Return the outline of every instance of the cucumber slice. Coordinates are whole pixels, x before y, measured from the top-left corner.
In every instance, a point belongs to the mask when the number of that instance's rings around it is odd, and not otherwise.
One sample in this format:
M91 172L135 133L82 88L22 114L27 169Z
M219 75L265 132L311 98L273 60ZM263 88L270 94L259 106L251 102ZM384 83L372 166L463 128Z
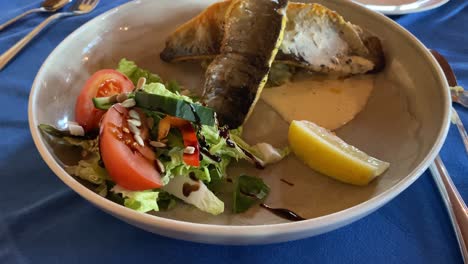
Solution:
M215 112L210 108L201 105L196 103L191 103L180 99L142 92L136 92L135 95L136 106L144 109L161 112L166 114L184 119L192 122L210 126L213 126L215 123Z
M96 97L92 99L93 101L94 107L98 109L104 110L108 110L115 102L111 102L110 97Z

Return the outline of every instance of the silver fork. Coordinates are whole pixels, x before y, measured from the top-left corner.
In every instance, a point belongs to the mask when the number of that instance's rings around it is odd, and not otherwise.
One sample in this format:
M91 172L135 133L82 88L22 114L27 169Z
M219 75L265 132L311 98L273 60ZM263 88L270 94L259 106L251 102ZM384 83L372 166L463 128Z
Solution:
M451 93L452 101L461 105L465 107L466 108L468 108L468 91L462 90L451 89ZM459 86L454 86L457 87Z
M458 82L454 73L450 65L443 55L435 50L430 49L430 51L441 67L446 77L449 86L454 87L458 87ZM468 135L466 130L456 110L452 106L452 121L457 127L462 138L465 148L465 149L468 154ZM460 104L464 106L464 107L468 107L468 95L465 90L463 93L457 92L451 89L451 93L452 101Z
M468 209L452 180L439 154L435 159L433 164L430 166L430 170L436 184L440 192L450 217L459 245L460 250L464 261L466 264L468 261ZM449 85L453 87L458 85L454 72L446 59L435 50L430 50L430 51L443 70ZM456 124L462 137L467 153L468 151L468 137L461 121L455 109L452 106L452 119Z
M448 62L445 58L445 57L435 50L430 49L430 51L434 57L435 57L442 69L450 86L453 88L451 89L450 89L452 100L452 101L461 105L467 108L468 108L468 91L464 91L461 87L461 89L456 89L459 88L457 80L455 75Z
M86 14L92 11L96 7L100 0L76 0L75 4L66 12L57 13L49 17L40 24L35 28L28 34L0 56L0 71L26 46L30 41L50 23L55 20L59 18L70 16L81 15Z

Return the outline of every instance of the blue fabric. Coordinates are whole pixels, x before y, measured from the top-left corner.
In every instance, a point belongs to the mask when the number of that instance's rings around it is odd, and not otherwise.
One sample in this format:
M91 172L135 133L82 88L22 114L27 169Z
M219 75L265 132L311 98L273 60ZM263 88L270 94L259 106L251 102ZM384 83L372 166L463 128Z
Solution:
M148 233L133 227L102 212L81 198L61 182L43 162L32 141L27 122L27 110L28 96L32 82L40 66L48 55L67 35L90 19L124 2L124 0L102 0L96 11L88 15L64 19L48 28L41 34L4 70L0 72L0 105L4 108L0 113L0 240L0 263L138 263L156 262L161 263L403 263L462 263L455 237L443 204L430 174L426 172L411 187L378 211L348 226L326 234L294 242L261 246L218 246L199 244L175 240ZM419 38L429 47L437 49L448 58L455 70L461 85L468 87L468 36L465 29L468 24L468 2L464 0L453 0L436 10L393 18ZM442 152L442 156L464 198L468 200L468 160L456 128L452 126ZM4 51L44 19L44 15L33 15L0 34L0 52ZM23 0L19 1L0 1L0 22L39 4L40 0ZM468 111L457 106L461 118L468 126Z

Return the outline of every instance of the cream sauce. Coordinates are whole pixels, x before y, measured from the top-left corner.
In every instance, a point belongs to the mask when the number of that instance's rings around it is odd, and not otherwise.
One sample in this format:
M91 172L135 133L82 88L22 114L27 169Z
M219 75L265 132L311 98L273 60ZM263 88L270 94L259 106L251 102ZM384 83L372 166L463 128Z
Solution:
M269 88L265 88L262 93L261 98L276 111L288 122L295 120L307 120L315 123L330 130L334 130L342 126L350 121L364 108L371 93L374 87L374 77L369 74L364 76L358 76L345 79L332 80L304 79L288 83L278 87Z

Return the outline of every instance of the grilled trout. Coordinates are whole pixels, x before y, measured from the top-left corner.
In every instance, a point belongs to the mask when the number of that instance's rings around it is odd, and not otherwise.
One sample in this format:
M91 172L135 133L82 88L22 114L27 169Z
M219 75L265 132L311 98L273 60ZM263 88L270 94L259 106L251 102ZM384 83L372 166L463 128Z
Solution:
M259 97L267 78L272 63L280 46L286 22L286 12L287 0L233 0L226 11L223 36L218 54L206 69L203 101L216 111L218 119L221 125L227 125L231 128L236 128L241 125L250 113Z
M379 39L364 31L359 27L348 22L337 13L319 4L290 3L287 8L287 14L288 22L286 26L282 43L275 61L299 67L314 72L344 76L382 70L385 63L382 47ZM226 13L232 1L224 1L210 6L203 12L178 28L175 32L168 37L165 48L160 55L165 62L172 62L197 59L211 59L220 52L220 44L224 33L223 28L229 15Z

